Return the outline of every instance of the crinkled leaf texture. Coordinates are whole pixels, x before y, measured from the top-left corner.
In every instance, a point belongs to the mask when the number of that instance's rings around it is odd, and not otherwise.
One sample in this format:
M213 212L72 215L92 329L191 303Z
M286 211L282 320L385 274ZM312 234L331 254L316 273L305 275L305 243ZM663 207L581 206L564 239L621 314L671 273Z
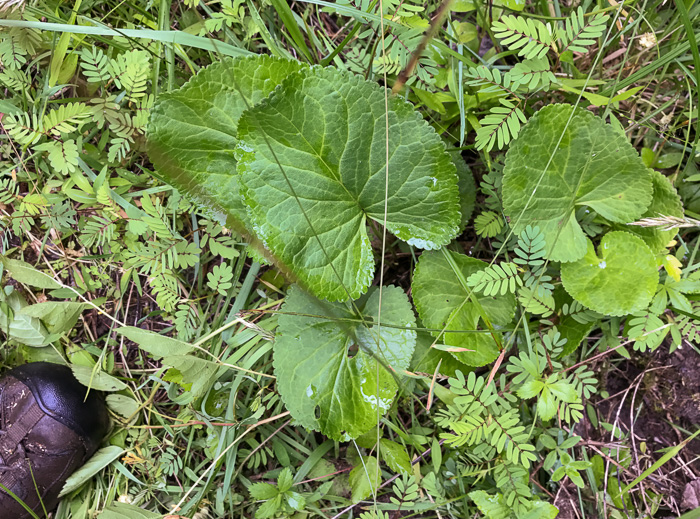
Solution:
M469 366L482 366L495 360L499 354L499 349L491 334L483 323L478 309L469 296L471 289L462 282L445 257L441 252L428 251L422 254L416 267L412 284L413 299L421 320L426 328L447 330L442 339L446 345L473 350L464 352L450 352L456 359ZM474 293L493 327L504 326L511 322L514 316L516 306L515 297L511 294L491 298ZM486 268L488 263L467 256L450 252L464 281L473 274ZM436 337L440 332L432 332Z
M389 408L397 389L393 374L388 372L372 355L377 352L378 332L376 324L368 329L346 304L321 301L294 285L289 291L279 319L279 328L274 347L274 365L278 388L288 410L299 423L308 429L319 430L331 439L347 441L368 431ZM378 356L397 374L408 368L416 342L416 332L401 327L415 327L415 319L409 300L400 288L388 286L382 290L382 322L393 327L381 327L381 345ZM379 290L373 290L364 304L357 302L367 323L376 322L379 305Z
M640 237L621 231L612 231L605 235L600 242L597 253L591 241L587 240L587 253L580 260L562 265L561 274L563 286L572 297L588 308L605 315L622 316L645 309L649 304L656 290L659 278L655 256Z
M434 249L450 242L457 234L460 223L460 201L455 167L437 134L408 103L392 95L388 99L388 113L385 107L386 91L377 84L335 69L315 67L292 75L268 98L243 114L239 122L237 157L243 195L254 230L265 246L291 270L305 287L319 297L333 301L355 299L366 290L373 277L374 260L367 231L368 219L383 225L386 205L386 228L396 236L420 248ZM388 179L386 169L387 147L385 111L388 115Z
M551 105L542 109L531 118L507 153L504 170L503 193L504 212L509 218L515 233L519 233L528 225L539 226L546 239L549 258L554 261L569 262L582 258L587 251L586 237L575 216L578 206L586 206L612 222L625 223L635 220L645 212L652 200L652 184L651 175L630 143L617 131L590 112L568 105Z
M151 112L147 135L149 156L163 180L187 195L204 208L240 227L246 223L245 209L240 197L234 150L237 144L236 134L240 116L249 106L253 106L269 95L282 80L305 66L299 62L258 55L244 58L227 58L203 69L182 87L171 92L160 95Z

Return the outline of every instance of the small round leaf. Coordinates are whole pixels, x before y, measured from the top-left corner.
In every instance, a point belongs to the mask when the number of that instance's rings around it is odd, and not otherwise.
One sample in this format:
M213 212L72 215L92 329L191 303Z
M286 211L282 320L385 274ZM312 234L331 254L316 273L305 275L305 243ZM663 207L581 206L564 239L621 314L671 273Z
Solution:
M621 316L645 309L655 293L659 278L655 256L640 237L621 231L613 231L605 235L600 243L597 254L591 241L587 239L587 251L584 257L574 262L562 264L561 275L564 287L571 296L585 306L597 312L607 315Z

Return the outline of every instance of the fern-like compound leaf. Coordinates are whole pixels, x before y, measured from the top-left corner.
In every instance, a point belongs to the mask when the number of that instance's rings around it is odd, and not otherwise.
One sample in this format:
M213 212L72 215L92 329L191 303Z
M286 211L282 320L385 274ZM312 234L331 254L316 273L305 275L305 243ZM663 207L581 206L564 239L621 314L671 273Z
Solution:
M545 237L537 226L528 225L518 236L518 243L514 251L517 256L513 261L520 265L526 265L532 267L539 267L545 264L546 248L546 244Z
M42 127L43 133L57 137L76 131L92 116L92 109L88 107L85 103L68 103L50 111L42 118Z
M681 316L678 320L678 326L680 333L687 341L695 344L696 343L700 342L700 321L687 316ZM696 315L700 314L700 302L694 302L693 305L694 314Z
M482 292L487 296L510 293L515 293L517 287L522 287L523 283L519 275L517 265L509 262L505 262L500 264L495 264L473 274L467 279L467 283L477 292Z
M586 21L584 17L584 9L580 6L566 21L564 28L557 31L561 50L560 54L567 51L576 52L586 52L586 47L593 45L595 43L595 39L600 37L605 31L607 21L610 17L604 13L599 13Z
M134 51L132 52L120 54L116 60L110 62L110 72L116 86L123 89L131 99L144 97L147 86L147 82L150 77L151 72L150 61L150 54L145 51Z
M521 466L505 462L497 465L494 471L494 478L496 482L496 486L501 490L506 505L519 517L529 510L532 493L529 486L529 473Z
M510 73L502 74L499 69L486 67L481 65L476 67L470 68L464 71L465 81L465 85L470 86L479 86L479 93L487 93L502 92L503 94L512 93L510 88L517 88L517 84L513 87L513 81Z
M4 179L0 179L0 204L8 205L19 198L19 185L16 180L10 177Z
M81 61L80 65L83 73L89 83L104 82L110 80L110 60L99 47L93 46L82 50L80 55Z
M551 83L556 82L556 78L551 70L550 63L546 57L541 58L527 59L515 65L510 72L510 77L515 85L524 85L529 90L534 90L538 88L547 89Z
M582 400L590 398L591 395L597 392L597 380L593 371L588 370L586 366L579 366L568 378L568 383L574 386L576 392L580 395Z
M490 114L480 120L481 127L477 130L476 141L475 143L478 150L486 149L488 152L497 145L497 149L503 149L513 139L519 134L522 124L526 123L527 119L519 106L506 99L499 99L501 106L495 106L490 109Z
M81 234L81 241L88 247L97 247L102 246L111 240L116 230L116 226L115 221L105 217L95 215L85 222Z
M649 312L639 312L630 317L627 323L629 327L627 335L630 339L634 339L634 350L645 352L647 349L654 351L661 343L669 331L669 327L657 316Z
M23 113L18 115L7 114L3 119L4 129L15 142L22 146L28 146L34 144L41 139L42 135L41 130L42 126L36 114Z
M604 317L602 314L586 308L580 303L574 300L571 304L565 303L562 307L562 313L569 316L577 322L581 324L586 324L596 322Z
M504 223L503 220L499 214L493 211L484 211L475 218L474 224L477 235L488 237L493 237L500 233L503 228Z
M0 59L5 67L11 70L20 70L27 62L27 51L14 36L9 35L0 40Z
M31 82L25 71L21 69L14 70L7 68L0 73L0 83L11 90L18 91L28 88Z
M551 291L539 291L523 285L518 291L518 299L520 303L525 311L536 315L540 315L545 318L551 316L554 312L556 306Z
M501 44L507 47L511 50L519 50L518 55L527 59L540 58L544 57L547 53L554 40L554 31L550 25L531 18L524 18L508 15L502 17L500 21L493 23L492 28L496 37L501 40Z

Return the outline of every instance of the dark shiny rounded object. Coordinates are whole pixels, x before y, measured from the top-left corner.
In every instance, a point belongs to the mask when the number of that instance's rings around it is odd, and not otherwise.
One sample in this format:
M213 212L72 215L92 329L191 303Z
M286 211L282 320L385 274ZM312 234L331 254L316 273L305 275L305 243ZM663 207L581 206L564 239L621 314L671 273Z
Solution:
M42 362L17 367L5 373L0 379L0 484L7 489L0 488L0 518L24 519L31 517L18 499L41 517L44 509L51 511L58 503L58 495L69 476L94 454L109 428L109 419L103 396L100 392L88 389L77 381L67 366Z

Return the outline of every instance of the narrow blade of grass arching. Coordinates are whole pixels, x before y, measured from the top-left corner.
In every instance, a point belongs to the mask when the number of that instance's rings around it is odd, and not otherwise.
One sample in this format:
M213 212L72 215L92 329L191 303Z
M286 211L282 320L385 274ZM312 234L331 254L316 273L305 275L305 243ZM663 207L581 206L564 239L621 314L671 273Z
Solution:
M674 457L691 441L700 434L700 428L698 430L665 454L650 467L647 469L633 481L621 490L621 495L629 491L657 470L667 462Z
M243 332L231 340L228 344L232 352L230 357L226 360L236 364L251 367L255 366L260 360L266 356L271 348L270 343L258 348L261 336L249 335L249 339L243 338L239 340L239 336L243 335L247 332ZM241 467L236 462L238 451L238 446L227 453L222 462L225 467L223 483L223 488L230 488L236 478ZM227 421L235 419L235 411L239 388L244 381L244 375L241 371L234 379L229 386L229 397L225 417ZM226 445L232 441L237 431L233 430L227 430L220 440L221 445Z
M313 451L299 468L296 472L294 479L295 484L300 483L317 463L325 456L327 452L331 450L336 443L331 440L326 440L313 450Z
M65 24L19 20L8 20L0 19L0 27L13 27L74 34L84 34L96 36L120 36L128 38L140 38L192 47L217 53L228 56L241 56L252 55L250 51L221 42L217 42L203 37L193 35L180 31L159 31L147 29L117 29L106 27L84 26Z
M315 55L312 52L307 45L304 36L297 23L294 14L286 1L282 0L272 0L272 4L279 16L284 28L286 28L295 46L306 58L311 63L316 63Z
M70 33L62 33L55 46L52 50L51 55L50 71L48 85L51 87L55 86L58 80L59 74L63 65L71 38ZM72 26L75 22L76 17L81 4L81 0L78 0L74 6L68 23Z
M234 320L239 312L244 309L247 300L251 292L260 270L261 265L257 262L253 262L248 271L241 287L235 299L227 317L226 324ZM222 333L222 339L226 342L233 334L233 329L228 329Z
M690 50L690 43L686 41L679 44L672 50L645 66L615 84L600 91L598 95L607 96L611 96L617 91L624 89L642 80L653 72L668 65Z
M400 24L397 23L390 20L382 20L380 15L369 12L362 11L352 7L322 0L300 0L301 3L306 3L318 5L331 8L341 15L351 17L361 22L365 23L371 21L384 23L387 27L400 27ZM370 5L370 12L372 7Z
M324 67L329 65L343 50L350 41L352 41L363 26L359 20L356 20L355 24L345 37L328 56L322 59L321 64ZM373 0L369 6L368 11L372 11L376 7L378 0Z
M1 489L14 499L31 515L32 519L40 519L38 515L31 510L28 505L27 505L9 489L4 485L0 484L0 489Z
M426 411L430 411L432 405L434 392L434 388L436 383L437 377L439 374L439 370L442 363L442 359L440 359L435 369L430 385L426 407Z
M168 45L160 45L165 58L167 69L167 91L174 89L175 64L174 53L172 47ZM170 27L170 9L171 3L167 0L161 0L158 15L158 26L160 31L168 31ZM153 72L153 77L152 81L157 95L158 83L158 79L160 75L160 60L156 60Z
M288 416L288 411L260 421L248 427L244 432L239 435L213 460L209 466L198 478L183 496L177 504L173 505L172 512L184 511L192 507L190 506L197 503L196 499L190 500L186 509L183 509L182 506L188 499L191 494L213 470L214 468L218 466L226 454L238 444L245 436L256 428L262 425L279 419ZM286 422L289 423L291 419Z
M251 0L247 0L246 4L247 4L249 11L251 17L258 28L262 37L272 54L272 55L283 58L293 58L284 48L280 47L270 33L268 29L255 6Z
M236 438L242 425L237 423L234 415L235 403L238 397L241 384L250 377L245 374L245 369L251 371L254 366L271 351L271 345L268 341L260 347L261 335L247 331L240 333L229 343L231 354L228 358L222 359L227 363L235 363L243 368L243 371L239 371L228 386L229 397L224 418L227 424L220 436L213 456L214 460L212 466L225 467L223 484L227 489L239 474L233 469L244 466L237 463L238 445ZM211 469L210 465L208 477L198 489L197 493L182 510L183 514L188 514L196 507L212 488L217 471ZM282 416L286 416L286 412L273 418L263 420L256 425L248 426L252 428ZM239 439L248 432L247 430L237 438ZM234 448L228 448L232 443L236 444ZM195 484L190 491L199 485Z
M381 347L381 325L384 282L384 271L387 225L389 189L389 110L388 91L384 89L385 154L385 185L381 247L379 294L377 314L377 325L376 348L377 353L385 358L385 355ZM386 59L386 48L383 9L383 1L379 0L381 19L381 35L382 59ZM376 411L376 438L377 458L379 458L381 448L380 439L381 435L380 426L381 412L378 405ZM380 363L377 361L375 370L376 384L375 388L376 394L379 394L380 386L379 377ZM377 489L371 487L374 504L374 513L377 513ZM374 482L381 482L379 465L375 465ZM386 67L383 67L383 82L387 86L387 78ZM369 481L369 474L366 475ZM358 449L362 461L362 456ZM357 445L354 441L357 450Z

